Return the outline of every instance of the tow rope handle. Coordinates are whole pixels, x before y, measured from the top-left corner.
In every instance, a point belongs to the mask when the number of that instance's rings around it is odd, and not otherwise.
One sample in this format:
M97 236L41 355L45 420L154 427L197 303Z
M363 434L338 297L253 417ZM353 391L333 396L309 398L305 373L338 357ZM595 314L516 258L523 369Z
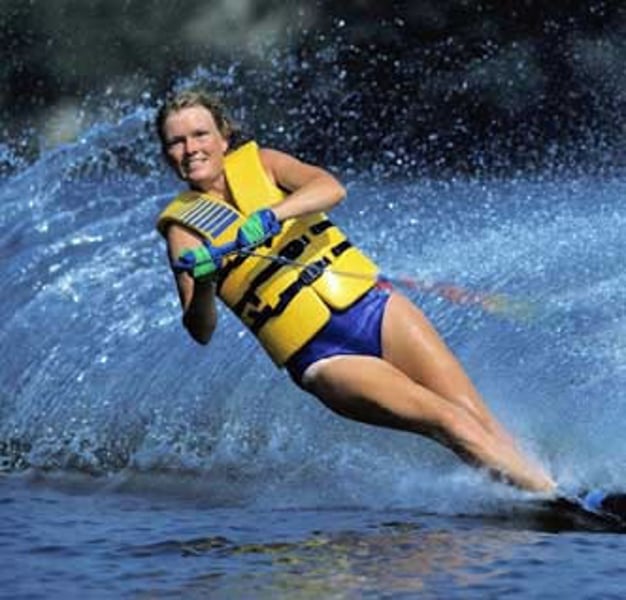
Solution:
M227 242L227 243L220 246L213 246L214 249L219 256L223 258L231 254L238 253L242 250L246 250L243 248L239 249L237 241Z

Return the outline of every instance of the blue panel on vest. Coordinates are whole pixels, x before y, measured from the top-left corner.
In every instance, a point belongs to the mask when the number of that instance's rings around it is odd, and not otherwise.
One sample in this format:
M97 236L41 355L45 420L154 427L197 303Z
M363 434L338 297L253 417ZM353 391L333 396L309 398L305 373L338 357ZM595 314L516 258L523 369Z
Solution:
M217 237L229 226L238 219L238 215L234 210L227 206L209 201L205 200L198 200L189 208L181 213L180 217L183 222L193 226L207 233L212 237Z

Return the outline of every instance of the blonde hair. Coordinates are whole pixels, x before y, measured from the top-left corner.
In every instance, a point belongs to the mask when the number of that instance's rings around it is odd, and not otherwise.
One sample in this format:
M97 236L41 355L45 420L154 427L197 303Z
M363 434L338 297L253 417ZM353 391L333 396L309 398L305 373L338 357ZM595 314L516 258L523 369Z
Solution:
M207 109L211 114L219 131L225 139L230 140L233 135L238 129L227 113L225 106L220 99L201 88L190 88L180 91L171 93L167 95L162 105L159 109L156 117L155 124L160 141L163 147L165 143L163 132L164 124L169 115L186 108L197 106L201 106Z

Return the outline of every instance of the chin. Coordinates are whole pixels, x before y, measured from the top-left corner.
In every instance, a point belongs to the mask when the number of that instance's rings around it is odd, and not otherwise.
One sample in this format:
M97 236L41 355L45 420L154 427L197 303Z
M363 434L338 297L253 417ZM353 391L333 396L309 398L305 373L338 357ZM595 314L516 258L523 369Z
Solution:
M194 172L190 173L186 173L184 179L190 183L196 185L211 179L211 174L202 172Z
M205 190L210 188L210 184L207 183L211 181L211 178L187 177L186 180L190 187L196 190Z

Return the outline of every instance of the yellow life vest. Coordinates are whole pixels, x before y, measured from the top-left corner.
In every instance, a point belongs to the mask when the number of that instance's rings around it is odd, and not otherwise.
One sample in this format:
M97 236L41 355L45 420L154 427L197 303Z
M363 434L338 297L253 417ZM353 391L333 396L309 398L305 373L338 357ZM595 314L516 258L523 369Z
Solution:
M240 255L227 257L221 270L217 291L219 297L255 334L275 363L282 365L311 339L330 320L331 310L345 310L374 286L378 268L372 261L350 243L342 232L322 213L284 220L281 233L253 252L266 257ZM235 203L234 207L209 193L187 191L175 198L160 215L156 227L165 237L168 225L175 223L190 229L217 246L233 241L246 216L257 210L281 202L286 193L274 185L264 170L256 142L249 142L227 155L224 160L225 175ZM355 273L356 277L344 276L340 272ZM282 263L274 257L285 258ZM294 260L298 265L288 264Z

